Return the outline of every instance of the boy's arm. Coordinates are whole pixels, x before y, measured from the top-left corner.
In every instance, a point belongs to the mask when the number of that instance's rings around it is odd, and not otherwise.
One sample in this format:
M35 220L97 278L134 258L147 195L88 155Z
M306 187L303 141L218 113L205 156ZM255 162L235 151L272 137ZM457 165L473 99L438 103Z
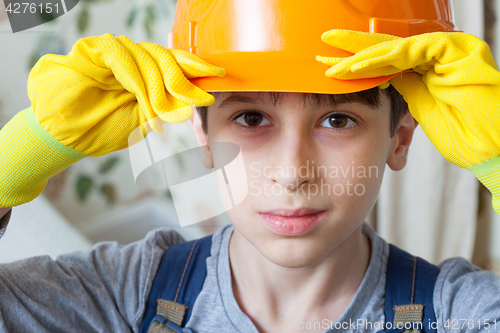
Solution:
M500 306L500 278L490 272L482 270L472 264L463 258L454 258L446 260L440 264L440 273L436 282L434 293L434 305L437 321L438 319L438 332L496 332L500 330L500 314L499 310Z
M42 256L0 265L0 332L137 332L143 315L145 302L162 255L167 247L183 240L178 233L165 231L152 231L142 240L123 247L112 241L98 244L88 251L72 253L60 256L54 260L47 256Z
M10 220L12 210L9 206L8 208L0 208L0 238L2 237L5 232L5 230Z

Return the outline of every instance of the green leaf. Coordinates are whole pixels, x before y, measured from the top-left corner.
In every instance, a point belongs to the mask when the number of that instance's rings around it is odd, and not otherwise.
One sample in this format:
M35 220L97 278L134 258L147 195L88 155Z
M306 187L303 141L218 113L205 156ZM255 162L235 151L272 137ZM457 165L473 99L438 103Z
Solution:
M76 190L80 201L85 201L89 194L93 184L93 180L89 177L85 175L80 175L77 180L76 186Z
M148 38L152 38L153 36L152 30L153 20L150 18L146 18L144 22L144 27L146 31Z
M188 149L189 146L188 145L184 137L178 137L178 139L181 145L184 149Z
M100 189L101 193L105 196L110 204L115 204L116 202L116 192L115 188L112 184L108 183L101 185Z
M40 58L39 54L38 53L34 53L30 58L29 63L29 70L31 70L35 65Z
M37 11L38 14L43 21L44 22L48 22L53 21L56 17L53 12L49 13L44 10L43 10L39 12Z
M173 201L173 199L170 189L166 189L164 193L166 198L172 201Z
M119 162L119 158L115 156L108 159L103 163L101 165L99 169L100 174L104 174L108 172Z
M80 11L77 22L78 31L81 35L88 27L89 21L89 13L86 7Z
M136 7L134 7L129 13L126 24L129 29L134 23L138 13L138 11Z
M185 167L184 162L180 155L181 154L175 154L175 159L176 159L179 166L180 171L181 170L184 170L185 172Z
M144 23L144 27L146 31L148 38L152 38L153 36L153 26L155 22L156 18L155 6L150 4L151 5L146 6L145 10L146 10L145 18Z
M156 18L156 10L155 12L156 7L154 5L150 4L151 5L146 6L146 18L148 18L152 20L153 22Z

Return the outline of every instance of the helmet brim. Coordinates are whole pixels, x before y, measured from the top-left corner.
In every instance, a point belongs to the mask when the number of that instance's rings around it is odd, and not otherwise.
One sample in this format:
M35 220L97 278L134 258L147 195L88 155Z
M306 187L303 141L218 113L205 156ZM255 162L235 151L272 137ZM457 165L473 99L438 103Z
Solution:
M313 59L288 59L276 54L262 53L260 57L255 53L249 54L233 52L221 54L215 57L203 58L209 63L223 68L227 71L225 77L207 77L192 79L191 82L205 91L210 92L248 92L257 91L280 92L295 92L329 94L343 94L357 92L373 88L389 80L399 74L372 78L351 80L343 80L327 77L325 73L328 67Z

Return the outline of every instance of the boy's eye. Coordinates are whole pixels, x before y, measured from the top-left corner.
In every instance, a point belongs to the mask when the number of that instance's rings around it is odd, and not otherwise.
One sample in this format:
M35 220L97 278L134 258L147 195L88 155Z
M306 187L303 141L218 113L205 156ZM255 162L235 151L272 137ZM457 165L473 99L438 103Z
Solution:
M348 128L355 126L357 123L355 119L344 114L338 113L337 114L333 114L326 118L321 124L323 126L337 129Z
M270 124L270 121L266 118L259 112L253 111L249 111L251 112L246 112L239 115L235 117L235 120L245 126L252 127L257 127L260 125L266 125Z

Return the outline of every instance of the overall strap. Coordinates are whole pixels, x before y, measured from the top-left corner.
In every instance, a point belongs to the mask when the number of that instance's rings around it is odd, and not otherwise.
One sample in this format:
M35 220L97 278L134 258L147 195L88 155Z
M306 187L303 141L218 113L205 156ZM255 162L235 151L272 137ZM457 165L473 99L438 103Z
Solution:
M194 303L203 286L207 273L206 260L210 255L212 236L208 236L197 240L179 243L168 248L162 258L147 301L145 313L140 328L140 333L172 333L191 332L190 328L183 328L190 318Z
M385 311L386 332L396 333L397 332L408 332L437 333L436 318L433 305L433 295L435 283L440 269L421 258L413 256L391 244L387 271L385 302L384 313Z

